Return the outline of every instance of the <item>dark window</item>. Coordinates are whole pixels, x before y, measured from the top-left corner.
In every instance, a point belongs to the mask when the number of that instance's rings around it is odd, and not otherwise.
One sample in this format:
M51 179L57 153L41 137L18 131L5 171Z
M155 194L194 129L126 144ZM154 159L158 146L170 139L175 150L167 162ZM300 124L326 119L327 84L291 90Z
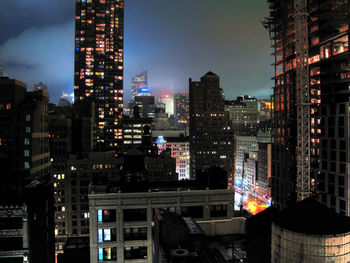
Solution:
M9 218L0 218L0 230L11 229L22 229L22 225L23 225L21 217L13 217Z
M124 240L147 240L147 229L146 227L143 227L139 228L124 228Z
M226 217L227 215L227 205L210 205L210 217Z
M125 247L124 250L124 259L128 260L131 259L147 259L147 247L138 247L134 246L136 247Z
M334 184L335 182L335 178L334 174L328 174L328 183L330 183Z
M339 165L340 173L345 173L346 167L345 163L340 163Z
M339 202L339 207L341 210L345 210L346 204L346 202L344 200L340 199Z
M346 145L345 140L340 140L339 142L339 146L340 150L345 150L346 149Z
M126 221L147 221L147 209L145 208L139 209L124 209L123 212L123 220Z
M331 162L331 170L332 172L336 172L336 163L335 162Z
M0 250L4 251L9 250L19 250L23 249L23 241L22 237L10 237L8 238L0 238Z
M340 151L340 161L342 162L346 162L346 153L344 151Z
M342 187L338 187L338 193L339 197L344 197L344 188Z
M332 195L334 195L334 185L330 184L328 186L328 193Z
M331 206L335 206L336 204L336 200L335 196L331 196L330 203Z
M188 206L186 207L181 207L181 216L185 217L202 218L203 218L203 206Z

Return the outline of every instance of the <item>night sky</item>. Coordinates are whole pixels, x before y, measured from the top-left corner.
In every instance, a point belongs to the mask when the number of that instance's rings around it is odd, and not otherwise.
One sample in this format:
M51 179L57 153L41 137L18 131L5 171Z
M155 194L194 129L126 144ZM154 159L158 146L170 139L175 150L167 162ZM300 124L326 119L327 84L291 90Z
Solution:
M165 92L188 92L188 78L197 80L209 70L219 75L226 99L233 99L238 95L248 94L261 98L268 98L272 92L270 79L273 73L270 43L267 32L260 23L268 14L268 6L264 0L251 0L247 1L225 0L125 0L124 85L125 94L124 99L129 99L130 93L131 77L140 72L141 67L148 70L149 87L155 95ZM10 77L26 82L30 90L34 84L40 82L46 83L49 87L51 101L56 103L62 92L71 93L73 89L74 39L75 0L12 0L2 2L0 12L0 60L4 69Z

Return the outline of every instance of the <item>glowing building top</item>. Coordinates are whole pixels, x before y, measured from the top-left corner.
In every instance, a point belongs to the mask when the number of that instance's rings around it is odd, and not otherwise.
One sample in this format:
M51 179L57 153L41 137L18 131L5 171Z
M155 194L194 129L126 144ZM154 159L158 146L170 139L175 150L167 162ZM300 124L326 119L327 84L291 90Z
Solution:
M148 79L147 70L145 70L140 73L132 77L131 88L133 98L136 98L134 97L140 95L145 96L149 96L151 95L148 89Z
M75 39L75 61L74 92L75 102L83 101L88 98L95 102L96 125L97 129L96 140L99 145L103 148L110 148L118 146L119 142L122 138L122 130L120 122L122 117L123 107L123 47L124 19L124 0L76 0Z

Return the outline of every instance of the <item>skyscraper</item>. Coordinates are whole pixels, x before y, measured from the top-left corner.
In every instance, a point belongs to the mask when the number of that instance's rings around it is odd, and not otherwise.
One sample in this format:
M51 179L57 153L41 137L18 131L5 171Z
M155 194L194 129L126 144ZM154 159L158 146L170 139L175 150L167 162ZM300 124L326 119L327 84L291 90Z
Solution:
M177 94L174 94L175 113L174 111L175 117L177 122L180 123L188 124L189 118L189 94L187 93L175 93Z
M110 148L119 146L119 142L122 138L122 134L121 121L123 109L123 48L124 20L124 0L76 0L76 7L75 34L75 63L74 90L75 102L82 101L89 97L95 102L96 122L97 131L96 138L96 142L103 148Z
M134 97L140 94L138 93L148 93L148 79L147 70L145 70L140 73L132 77L131 88L133 98L136 98Z
M332 1L324 0L269 0L270 17L266 24L269 28L275 51L275 74L274 78L275 83L273 99L274 105L274 118L273 122L275 133L274 143L272 149L272 196L277 205L284 207L302 196L308 195L312 192L320 193L320 200L340 213L350 215L349 204L349 142L349 101L350 65L348 45L349 31L349 16L348 12L350 5L348 1L336 0Z
M211 72L208 72L197 82L189 80L190 119L190 168L191 178L195 177L196 170L205 169L212 166L216 166L224 169L229 177L228 187L233 187L234 146L234 141L233 132L230 126L229 113L224 109L225 105L225 101L223 96L223 92L219 85L219 76Z

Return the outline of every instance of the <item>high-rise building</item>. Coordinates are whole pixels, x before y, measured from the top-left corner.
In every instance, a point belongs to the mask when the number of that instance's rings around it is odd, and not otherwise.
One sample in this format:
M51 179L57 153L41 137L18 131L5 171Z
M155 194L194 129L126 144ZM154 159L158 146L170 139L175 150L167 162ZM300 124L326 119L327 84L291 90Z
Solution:
M55 249L57 254L64 252L62 251L67 238L65 228L65 224L67 216L65 210L60 209L65 206L65 179L67 172L67 160L69 152L72 150L72 113L71 108L65 107L58 107L53 104L49 104L49 143L51 166L51 180L54 186L55 212Z
M229 113L224 109L225 105L225 101L223 96L223 92L219 85L219 76L210 71L201 78L199 82L195 82L190 79L189 84L190 112L190 176L195 178L196 170L208 168L212 166L217 166L224 169L228 173L229 187L233 187L234 153L234 141L233 132L230 126Z
M298 0L283 1L277 0L269 0L270 18L265 22L270 31L273 42L275 62L274 91L273 99L274 107L273 115L274 141L272 149L272 197L276 204L282 207L314 192L322 193L320 200L340 213L349 215L349 153L349 101L350 63L348 46L349 28L348 10L350 5L348 1L336 0L332 1Z
M141 93L148 93L148 79L147 70L145 70L138 74L133 77L132 78L131 85L131 89L133 98Z
M187 124L189 123L189 94L187 93L178 93L174 94L175 114L175 118L178 123L182 123Z
M101 1L93 0L77 0L76 5L75 36L75 61L74 92L75 102L83 101L90 96L96 105L95 110L97 132L96 135L96 142L101 149L117 147L122 138L121 120L123 111L123 53L124 17L124 0L105 0Z
M167 113L169 118L172 115L174 115L174 98L169 94L161 94L159 98L159 102L165 104L165 113Z

